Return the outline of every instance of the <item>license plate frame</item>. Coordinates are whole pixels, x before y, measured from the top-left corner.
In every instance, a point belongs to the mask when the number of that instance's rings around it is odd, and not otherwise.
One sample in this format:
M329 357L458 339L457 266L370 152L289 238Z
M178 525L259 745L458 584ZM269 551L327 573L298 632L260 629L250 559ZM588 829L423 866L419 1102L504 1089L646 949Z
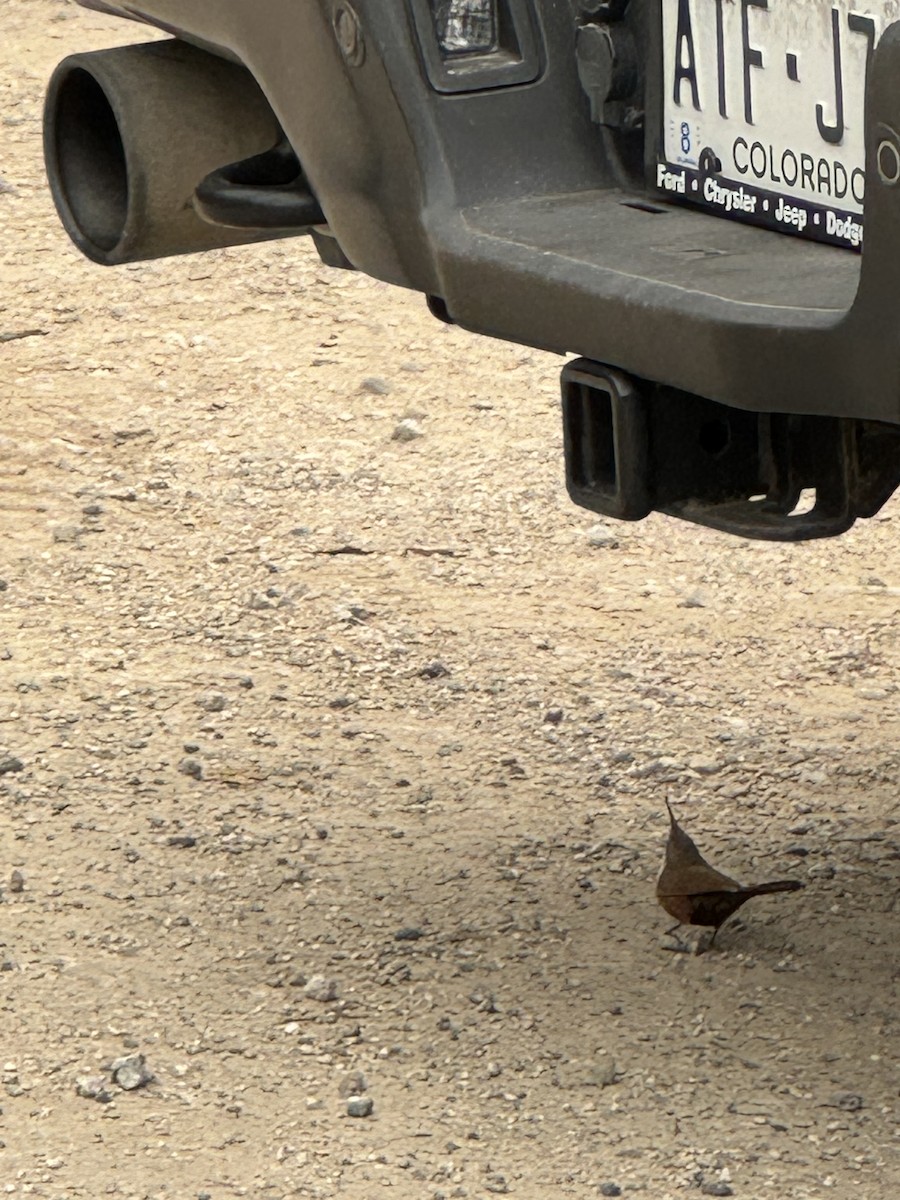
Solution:
M712 214L855 250L862 249L865 182L865 86L875 44L891 23L900 18L900 0L801 0L660 0L658 33L661 57L661 106L657 153L651 161L651 189L666 199L696 206Z

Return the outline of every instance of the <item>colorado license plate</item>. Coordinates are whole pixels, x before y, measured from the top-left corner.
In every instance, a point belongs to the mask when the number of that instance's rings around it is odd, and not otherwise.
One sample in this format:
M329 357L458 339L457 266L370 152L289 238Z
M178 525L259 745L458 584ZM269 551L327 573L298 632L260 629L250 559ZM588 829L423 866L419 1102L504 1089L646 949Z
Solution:
M884 30L900 16L899 0L702 0L662 0L664 89L662 147L656 166L655 186L669 198L696 204L716 214L854 248L861 247L865 183L864 104L866 77L874 46Z

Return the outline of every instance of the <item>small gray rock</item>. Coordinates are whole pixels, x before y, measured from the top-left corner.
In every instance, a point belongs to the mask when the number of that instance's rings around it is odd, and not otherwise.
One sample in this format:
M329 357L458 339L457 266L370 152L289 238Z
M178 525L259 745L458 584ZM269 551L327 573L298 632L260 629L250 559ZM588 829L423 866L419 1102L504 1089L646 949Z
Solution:
M619 1072L615 1060L609 1055L601 1054L593 1062L589 1076L589 1083L602 1088L610 1086L616 1083Z
M122 1090L134 1090L145 1085L153 1080L153 1076L145 1064L145 1058L143 1054L137 1054L118 1058L111 1063L109 1068L112 1074L113 1080Z
M15 868L10 875L9 890L11 894L19 894L23 892L25 888L25 878L22 872Z
M809 867L807 871L808 878L813 879L831 879L835 877L836 873L836 868L831 864L825 863L823 864L815 864Z
M100 1075L93 1076L83 1075L76 1078L76 1094L81 1097L91 1099L101 1103L108 1103L112 1100L112 1096L108 1089L107 1083L104 1077Z
M621 1195L621 1189L615 1182L607 1182L600 1185L600 1196L609 1197L617 1197Z
M201 763L196 759L188 757L181 760L178 765L178 772L196 780L201 780L203 776L203 768Z
M617 548L619 545L619 535L610 527L601 523L592 526L587 532L588 543L591 547L598 548Z
M708 603L705 593L701 589L697 589L685 597L680 603L680 607L687 608L706 608Z
M418 940L424 936L422 929L415 927L404 927L397 930L394 935L394 940L399 941L414 941Z
M864 1101L862 1096L858 1094L849 1092L837 1092L829 1099L829 1106L836 1107L844 1111L851 1112L855 1112L861 1110L864 1106Z
M688 767L699 774L710 775L717 773L721 768L721 764L714 759L698 756L688 760Z
M733 1195L733 1189L726 1183L720 1180L704 1182L701 1186L701 1193L705 1195L717 1197L727 1197Z
M52 531L53 541L57 543L68 544L77 543L78 539L83 535L84 531L82 527L72 524L63 524L54 527Z
M338 995L338 985L336 980L320 975L314 975L309 979L304 988L304 994L310 999L321 1002L328 1002L336 999Z
M212 713L223 711L227 706L228 701L226 696L220 692L216 691L210 691L203 693L197 697L197 705L205 711Z
M423 678L432 679L442 678L450 674L448 669L441 661L434 661L422 667L418 672L419 677Z
M505 1177L501 1173L493 1172L487 1175L484 1186L486 1191L496 1194L507 1194L510 1190L509 1185Z
M412 418L403 418L396 426L392 434L392 440L400 442L409 442L423 436L421 428L416 420Z
M367 1081L362 1071L356 1070L350 1072L341 1078L338 1087L338 1093L341 1098L349 1098L353 1096L359 1097L367 1091L368 1087Z
M197 840L195 836L187 834L177 834L168 836L165 843L172 848L192 848L197 845Z
M23 769L23 765L22 761L15 757L10 755L0 756L0 775L19 772Z
M390 383L381 377L368 377L363 379L360 388L362 392L375 395L388 395L392 390Z
M374 1106L373 1100L368 1096L363 1096L353 1095L348 1098L346 1108L348 1116L358 1118L362 1118L370 1116L373 1112Z

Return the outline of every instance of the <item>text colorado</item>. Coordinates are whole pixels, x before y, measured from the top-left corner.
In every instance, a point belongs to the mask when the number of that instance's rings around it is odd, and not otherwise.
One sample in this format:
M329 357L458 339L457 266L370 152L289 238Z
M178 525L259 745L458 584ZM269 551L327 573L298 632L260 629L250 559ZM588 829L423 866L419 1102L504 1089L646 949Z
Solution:
M790 148L778 150L770 143L766 145L758 141L748 143L744 137L736 137L732 147L732 155L736 171L743 176L750 175L774 188L783 183L792 188L796 187L813 194L843 201L849 194L861 207L864 198L865 176L861 167L848 171L840 161L832 161L823 157L815 158L806 152L796 153Z

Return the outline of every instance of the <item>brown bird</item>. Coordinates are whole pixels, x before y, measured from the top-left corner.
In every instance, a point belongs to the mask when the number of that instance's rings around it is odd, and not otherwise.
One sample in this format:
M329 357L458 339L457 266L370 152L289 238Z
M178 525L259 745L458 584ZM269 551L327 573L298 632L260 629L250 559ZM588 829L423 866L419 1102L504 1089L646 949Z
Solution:
M796 880L782 880L746 887L711 867L703 858L692 840L679 825L666 799L670 820L670 829L663 868L657 883L657 899L664 910L678 921L671 932L681 924L715 927L710 943L711 947L721 925L750 898L760 895L801 889L806 885Z

